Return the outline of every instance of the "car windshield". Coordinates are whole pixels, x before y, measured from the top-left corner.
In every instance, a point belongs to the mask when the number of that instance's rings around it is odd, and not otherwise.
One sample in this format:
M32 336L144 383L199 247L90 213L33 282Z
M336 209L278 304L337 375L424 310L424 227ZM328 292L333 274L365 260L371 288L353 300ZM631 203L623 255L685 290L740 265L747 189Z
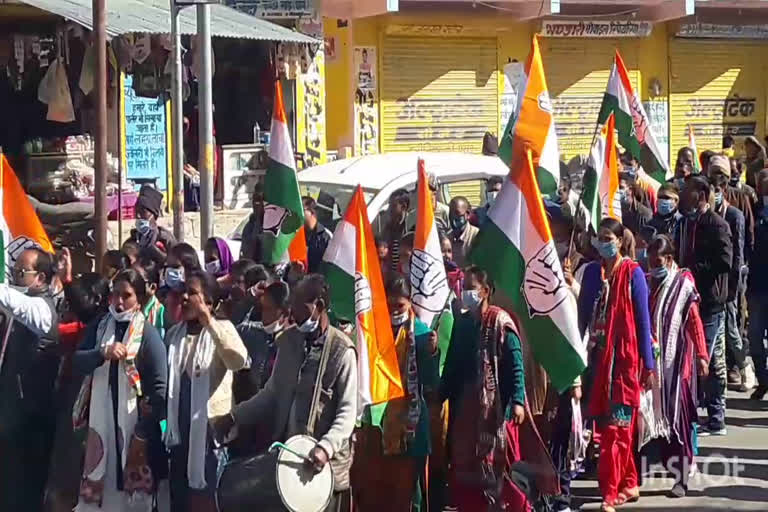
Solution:
M300 183L300 191L303 196L310 196L318 202L317 214L319 222L329 230L334 231L337 223L344 213L357 186L323 183ZM234 240L241 240L243 231L250 217L246 216L238 225L229 237ZM365 203L368 204L375 194L374 190L363 190Z

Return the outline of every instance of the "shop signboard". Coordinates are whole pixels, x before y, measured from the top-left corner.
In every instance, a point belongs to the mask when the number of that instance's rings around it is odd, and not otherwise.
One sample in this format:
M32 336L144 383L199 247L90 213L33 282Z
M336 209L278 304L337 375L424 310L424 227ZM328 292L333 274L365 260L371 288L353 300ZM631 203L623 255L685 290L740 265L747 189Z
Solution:
M314 16L316 12L313 0L228 0L225 3L232 7L257 17L268 18L293 18L310 17Z
M615 21L575 20L561 20L544 20L539 35L546 37L573 38L613 38L646 37L651 34L653 24L648 21Z
M744 39L749 39L764 40L768 39L768 24L754 25L737 25L704 23L686 23L681 24L676 34L677 37L688 38Z
M662 100L643 101L643 106L648 116L651 130L655 136L658 146L661 155L669 155L669 110L667 101Z
M169 136L168 102L161 98L152 98L138 97L132 86L133 76L127 75L124 80L123 97L123 106L124 110L123 121L123 162L128 180L155 180L156 185L159 190L167 190L167 181Z

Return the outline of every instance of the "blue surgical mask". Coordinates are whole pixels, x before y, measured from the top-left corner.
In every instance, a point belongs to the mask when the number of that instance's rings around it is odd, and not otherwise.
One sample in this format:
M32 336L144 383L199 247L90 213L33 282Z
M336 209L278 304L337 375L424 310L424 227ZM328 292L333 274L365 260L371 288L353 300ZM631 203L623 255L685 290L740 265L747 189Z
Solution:
M316 307L314 307L312 312L310 315L298 328L299 331L304 334L308 334L314 332L318 329L319 325L319 318L313 318L312 315L314 314Z
M450 220L451 226L454 232L459 232L463 231L467 223L467 220L465 216L459 217L451 217Z
M178 289L183 287L185 277L183 268L176 268L170 267L166 268L165 275L165 283L169 288L174 289Z
M627 204L630 202L630 198L628 189L619 189L618 194L619 194L619 198L622 204Z
M462 295L462 305L472 313L476 312L482 302L478 290L472 290L463 290Z
M698 209L693 209L686 212L685 213L685 217L689 220L693 221L697 220L700 214Z
M716 207L722 205L723 201L723 193L721 192L716 192L714 195Z
M657 280L663 280L667 277L668 273L668 269L666 266L662 266L651 269L649 273L651 277Z
M618 246L613 242L603 242L598 240L596 244L596 248L599 254L602 259L611 259L615 257L618 253Z
M144 235L148 233L151 229L151 221L144 219L136 219L136 230L140 235Z
M664 198L658 200L657 208L659 215L666 216L674 212L676 208L676 203L674 199Z
M639 248L637 249L636 250L636 257L638 262L645 262L647 259L647 248Z

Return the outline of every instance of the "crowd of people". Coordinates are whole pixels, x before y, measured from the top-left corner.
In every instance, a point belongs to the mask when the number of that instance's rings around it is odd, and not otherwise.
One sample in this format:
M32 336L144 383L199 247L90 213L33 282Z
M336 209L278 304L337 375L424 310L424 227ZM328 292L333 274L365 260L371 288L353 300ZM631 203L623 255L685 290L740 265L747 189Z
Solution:
M588 369L562 394L553 389L518 327L484 269L471 265L471 246L503 184L501 178L486 182L484 203L473 207L465 197L453 197L447 206L439 201L437 179L429 179L455 321L447 334L421 322L413 312L409 277L414 223L408 190L398 190L390 197L388 222L376 239L405 397L358 411L358 371L353 322L335 315L321 261L332 234L319 220L316 200L304 198L307 261L274 266L260 264L264 197L257 189L239 256L220 237L206 241L202 255L158 225L162 196L147 186L139 193L136 226L120 250L106 253L99 272L74 276L67 248L56 256L31 247L15 258L10 284L0 284L0 303L6 311L0 385L0 510L216 512L219 476L230 461L264 452L270 444L302 433L317 439L307 461L317 471L333 467L334 492L326 510L392 511L495 510L571 510L570 479L595 468L605 512L640 498L641 456L664 462L676 479L669 497L685 497L695 464L696 437L725 434L726 387L732 385L760 401L768 390L765 339L768 322L759 314L768 303L768 177L765 149L750 137L743 163L724 151L702 153L700 167L690 147L679 151L673 179L651 194L637 183L638 161L623 155L620 184L622 219L604 218L593 233L566 175L557 196L545 199L546 211L588 353ZM547 470L524 471L515 462L536 460L534 443L520 442L531 431L544 449L557 492L541 483Z

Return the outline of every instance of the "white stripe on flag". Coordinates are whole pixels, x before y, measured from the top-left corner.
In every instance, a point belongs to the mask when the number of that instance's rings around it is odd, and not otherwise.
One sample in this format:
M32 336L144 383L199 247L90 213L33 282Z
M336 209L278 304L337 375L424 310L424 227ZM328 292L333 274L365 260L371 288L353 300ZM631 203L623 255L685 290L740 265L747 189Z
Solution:
M342 219L337 226L334 234L323 256L323 260L327 262L335 265L346 273L351 276L355 276L356 240L357 235L355 226L343 219Z
M295 162L295 158L292 147L288 126L276 119L272 119L271 136L269 150L269 157L279 163L291 169L296 170Z

